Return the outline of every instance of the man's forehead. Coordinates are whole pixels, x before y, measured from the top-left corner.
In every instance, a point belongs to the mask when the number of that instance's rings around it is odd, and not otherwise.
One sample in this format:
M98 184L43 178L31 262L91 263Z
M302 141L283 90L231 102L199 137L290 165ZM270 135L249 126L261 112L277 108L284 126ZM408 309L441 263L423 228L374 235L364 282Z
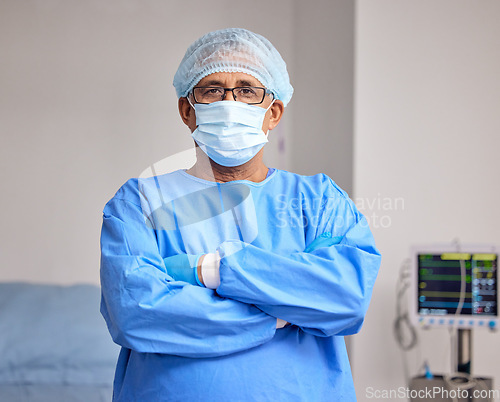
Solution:
M239 72L218 72L209 75L200 80L196 86L221 86L225 87L244 86L254 86L263 87L262 83L257 79L251 75L245 73Z

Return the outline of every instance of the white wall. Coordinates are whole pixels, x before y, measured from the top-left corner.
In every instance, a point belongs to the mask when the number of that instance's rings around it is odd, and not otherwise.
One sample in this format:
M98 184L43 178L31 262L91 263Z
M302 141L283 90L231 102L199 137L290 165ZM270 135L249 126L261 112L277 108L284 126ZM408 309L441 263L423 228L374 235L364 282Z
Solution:
M262 0L252 1L252 10L266 10L249 14L248 3L229 0L200 1L196 0L171 1L157 0L89 0L81 2L58 0L39 0L25 1L8 0L0 2L0 168L2 184L0 246L0 280L21 280L62 283L86 282L99 283L99 235L104 204L128 178L137 176L151 164L192 146L191 136L177 114L177 100L171 83L179 62L190 43L207 31L230 26L241 26L260 33L272 41L286 61L293 60L293 2L285 0L271 1ZM278 151L278 142L272 137L267 149L267 158L274 167L286 167L287 155ZM282 127L276 130L275 137L286 138L290 126L286 113Z
M357 4L356 29L355 157L354 174L355 197L365 201L365 213L372 218L373 231L383 256L383 263L364 330L355 338L354 373L359 401L367 400L366 387L378 389L393 389L404 385L401 356L393 337L392 330L395 308L395 288L399 266L409 255L408 249L411 244L441 242L450 242L457 237L463 242L492 242L500 246L500 210L499 206L500 140L500 1L432 0L406 1L396 0L359 0ZM474 352L473 369L474 373L496 377L496 390L500 381L500 335L478 330L474 334ZM412 375L425 357L437 373L448 368L449 345L447 331L434 330L420 333L422 340L420 351L409 355ZM383 204L379 207L367 207L367 200Z

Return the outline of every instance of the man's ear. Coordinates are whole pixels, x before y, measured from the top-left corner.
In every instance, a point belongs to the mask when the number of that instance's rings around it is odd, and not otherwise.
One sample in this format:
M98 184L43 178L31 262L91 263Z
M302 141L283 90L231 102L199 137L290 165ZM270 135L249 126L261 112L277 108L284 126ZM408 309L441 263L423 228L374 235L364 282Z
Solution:
M269 120L269 130L273 129L277 126L281 119L284 112L284 106L282 101L280 100L276 100L270 108L270 112L271 112Z
M192 133L196 128L196 121L195 112L193 108L186 97L180 97L178 100L178 107L179 113L183 122L189 127Z

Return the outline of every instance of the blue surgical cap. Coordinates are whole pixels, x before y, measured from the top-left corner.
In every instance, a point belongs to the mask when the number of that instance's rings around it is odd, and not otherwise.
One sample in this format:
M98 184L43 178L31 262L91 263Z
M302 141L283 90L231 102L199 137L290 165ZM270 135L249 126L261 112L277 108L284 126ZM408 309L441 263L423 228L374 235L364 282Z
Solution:
M190 45L185 54L174 77L173 83L178 97L185 97L201 79L213 73L220 72L241 72L251 75L260 81L265 87L273 92L276 98L282 101L286 107L293 94L293 88L290 83L286 65L278 51L266 38L245 29L237 28L230 28L211 32L203 36Z

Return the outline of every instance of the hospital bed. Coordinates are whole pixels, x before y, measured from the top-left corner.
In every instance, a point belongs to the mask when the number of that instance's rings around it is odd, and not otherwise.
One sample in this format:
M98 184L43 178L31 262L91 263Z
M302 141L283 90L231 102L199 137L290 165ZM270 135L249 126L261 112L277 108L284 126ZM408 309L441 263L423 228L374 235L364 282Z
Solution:
M88 285L62 286L21 283L0 283L0 401L13 402L107 402L111 400L113 376L119 349L112 341L99 311L100 290L98 286Z

